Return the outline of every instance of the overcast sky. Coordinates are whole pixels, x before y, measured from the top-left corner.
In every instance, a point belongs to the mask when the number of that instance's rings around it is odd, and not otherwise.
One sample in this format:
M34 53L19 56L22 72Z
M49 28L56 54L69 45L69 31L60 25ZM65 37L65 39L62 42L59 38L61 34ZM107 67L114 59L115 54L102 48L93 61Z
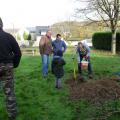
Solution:
M72 19L72 16L74 12L75 7L74 2L76 0L0 0L0 16L3 20L4 24L4 28L13 27L14 24L14 27L30 27L38 25L50 25L56 22L58 22L66 20Z

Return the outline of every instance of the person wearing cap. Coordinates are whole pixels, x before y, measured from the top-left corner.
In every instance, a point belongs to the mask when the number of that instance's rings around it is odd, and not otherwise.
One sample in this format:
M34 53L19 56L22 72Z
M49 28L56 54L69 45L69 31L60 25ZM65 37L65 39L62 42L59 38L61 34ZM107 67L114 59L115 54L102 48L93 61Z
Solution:
M83 59L84 57L87 62L88 60L88 74L89 78L92 78L92 69L90 59L90 49L88 45L84 43L80 42L78 42L77 50L78 58L78 71L81 76L82 72L81 67L81 62Z
M54 74L56 78L56 82L55 87L59 89L59 88L63 87L61 85L61 79L64 75L64 71L63 66L66 64L63 58L62 59L63 54L64 53L60 50L59 49L53 57L52 63L53 67L53 74Z
M5 32L3 29L3 23L0 17L0 82L2 83L2 87L6 98L6 105L8 116L10 120L15 120L15 119L17 115L17 110L16 99L14 91L14 82L13 73L13 69L18 67L20 62L21 56L21 52L18 44L14 37L10 34Z
M49 57L52 53L52 42L51 37L52 33L50 30L46 32L46 35L42 36L39 43L39 50L41 55L42 61L42 74L44 78L46 77L48 73L49 61Z

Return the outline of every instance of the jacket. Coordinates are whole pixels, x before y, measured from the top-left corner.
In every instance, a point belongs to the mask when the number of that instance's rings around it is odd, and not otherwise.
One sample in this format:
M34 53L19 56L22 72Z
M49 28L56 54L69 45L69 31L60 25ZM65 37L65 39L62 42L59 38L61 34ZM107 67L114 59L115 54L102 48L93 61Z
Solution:
M63 67L66 63L62 57L58 56L54 56L52 61L53 67L53 74L58 78L62 78L60 77L64 76L64 71Z
M90 49L88 45L83 43L84 51L84 53L78 46L77 49L77 53L76 51L77 55L77 60L79 64L81 60L81 58L85 57L85 56L90 58Z
M67 47L64 41L62 40L56 40L58 39L55 40L52 42L53 52L55 56L58 50L59 50L63 52L65 52L67 48Z
M41 55L44 54L48 55L52 53L52 40L45 35L46 36L42 36L39 43L39 50Z
M18 44L14 37L10 34L5 32L1 29L0 30L0 63L13 63L14 67L14 68L18 67L21 57L21 52Z

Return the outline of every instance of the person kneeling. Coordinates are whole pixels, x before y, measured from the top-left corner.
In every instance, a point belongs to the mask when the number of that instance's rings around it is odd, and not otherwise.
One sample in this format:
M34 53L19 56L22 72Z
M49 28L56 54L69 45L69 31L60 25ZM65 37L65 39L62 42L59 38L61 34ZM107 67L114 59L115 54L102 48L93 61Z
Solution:
M88 60L88 74L89 78L92 78L92 69L90 59L90 49L88 45L81 42L79 42L77 47L78 61L79 61L78 64L78 71L81 76L82 71L81 68L81 63L83 59L84 57L87 62Z

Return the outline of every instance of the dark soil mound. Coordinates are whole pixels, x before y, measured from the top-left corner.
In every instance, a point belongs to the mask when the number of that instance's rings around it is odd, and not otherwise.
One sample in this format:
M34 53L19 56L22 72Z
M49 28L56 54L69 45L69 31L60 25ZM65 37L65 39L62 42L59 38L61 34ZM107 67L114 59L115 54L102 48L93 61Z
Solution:
M119 98L120 98L120 86L117 81L119 81L120 79L112 78L106 78L105 80L105 78L101 80L89 80L86 82L84 82L84 78L77 78L76 83L74 79L71 79L67 81L68 86L69 84L70 92L70 98L73 100L86 100L91 103L93 104L100 105L107 101L115 100Z

